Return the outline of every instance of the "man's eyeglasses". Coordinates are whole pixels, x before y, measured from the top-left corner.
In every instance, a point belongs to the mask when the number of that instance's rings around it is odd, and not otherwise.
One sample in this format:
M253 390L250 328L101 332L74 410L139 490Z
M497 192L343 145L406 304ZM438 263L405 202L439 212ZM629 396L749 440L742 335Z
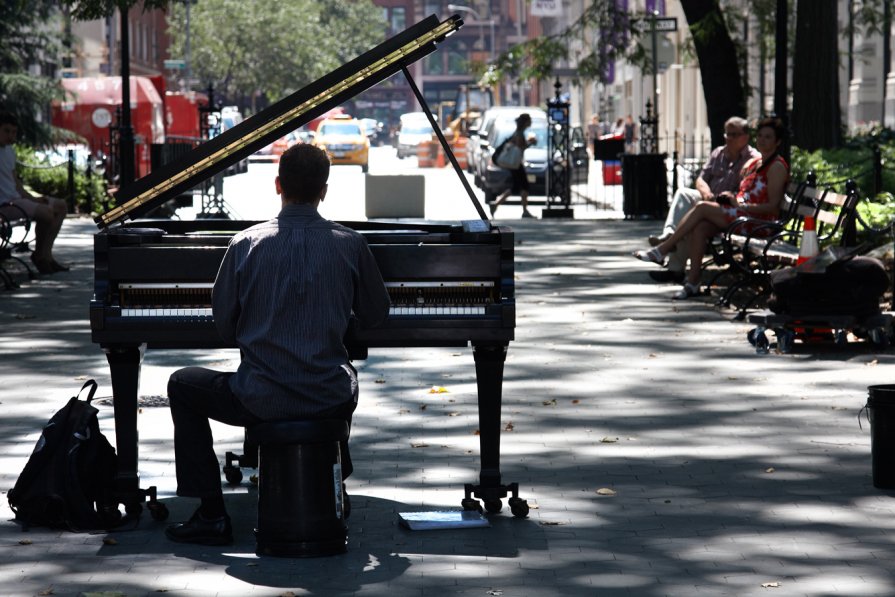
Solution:
M735 138L741 136L745 134L744 132L725 132L724 135L727 138Z

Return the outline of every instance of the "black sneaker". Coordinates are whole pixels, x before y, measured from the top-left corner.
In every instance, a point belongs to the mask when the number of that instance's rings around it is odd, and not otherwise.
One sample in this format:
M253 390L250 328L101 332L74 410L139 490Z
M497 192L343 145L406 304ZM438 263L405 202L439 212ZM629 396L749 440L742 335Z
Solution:
M232 528L230 517L227 515L211 520L204 519L197 510L188 521L171 525L166 528L165 533L168 539L175 542L205 545L228 545L233 543Z
M681 271L674 271L666 269L656 270L648 272L650 277L655 281L665 283L674 283L679 284L684 281L685 274Z

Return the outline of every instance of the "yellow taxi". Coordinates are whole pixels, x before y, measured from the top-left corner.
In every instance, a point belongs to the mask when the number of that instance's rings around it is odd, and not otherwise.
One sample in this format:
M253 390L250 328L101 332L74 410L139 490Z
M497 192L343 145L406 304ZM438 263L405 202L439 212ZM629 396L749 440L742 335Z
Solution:
M363 125L360 121L348 115L338 115L333 117L322 120L318 126L313 143L327 151L331 157L332 163L336 165L360 165L364 173L368 172L368 163L370 143L365 133Z

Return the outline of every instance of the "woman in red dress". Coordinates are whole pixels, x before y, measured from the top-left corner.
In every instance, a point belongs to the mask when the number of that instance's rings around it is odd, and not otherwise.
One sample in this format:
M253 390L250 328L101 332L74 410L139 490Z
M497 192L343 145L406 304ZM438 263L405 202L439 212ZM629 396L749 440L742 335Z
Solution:
M777 118L766 118L758 122L755 145L762 156L745 163L737 195L722 193L713 201L702 201L695 205L684 217L673 234L651 250L635 251L634 256L641 260L662 264L666 256L682 238L689 235L688 241L690 268L683 288L674 295L673 299L684 299L698 294L702 263L707 241L720 232L740 216L771 221L778 219L789 177L789 166L778 152L785 139L786 131L781 120Z

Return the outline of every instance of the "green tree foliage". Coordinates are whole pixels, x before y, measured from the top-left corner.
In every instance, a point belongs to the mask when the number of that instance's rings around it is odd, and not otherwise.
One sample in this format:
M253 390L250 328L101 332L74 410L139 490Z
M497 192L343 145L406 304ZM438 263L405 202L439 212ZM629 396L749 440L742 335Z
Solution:
M191 74L206 86L210 84L229 101L246 105L258 94L266 96L267 101L275 101L309 83L360 54L383 39L385 23L382 11L368 0L262 0L251 2L240 0L205 0L191 6L190 17ZM185 57L186 33L186 10L182 4L173 4L168 19L172 42L171 56Z
M51 132L46 119L46 108L52 98L58 96L58 89L54 79L39 75L29 74L28 69L33 64L39 64L42 58L55 57L55 51L58 46L53 25L58 14L54 0L6 0L0 4L0 82L0 108L13 113L19 121L19 139L32 144L47 145L51 139Z

